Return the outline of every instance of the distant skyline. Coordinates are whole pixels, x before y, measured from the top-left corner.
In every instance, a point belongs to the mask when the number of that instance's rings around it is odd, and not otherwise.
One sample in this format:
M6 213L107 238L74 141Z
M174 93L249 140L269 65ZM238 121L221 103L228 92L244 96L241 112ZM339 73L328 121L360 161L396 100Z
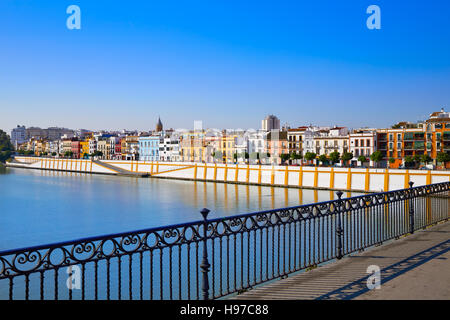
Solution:
M0 128L8 132L17 125L46 127L56 126L76 129L109 130L131 129L144 130L154 129L159 115L165 128L192 128L195 120L201 120L207 128L260 128L262 119L269 114L277 115L283 126L287 121L292 127L303 125L362 127L388 127L397 122L424 120L432 112L450 108L450 0L423 1L350 0L343 2L324 0L316 3L309 1L231 1L222 2L198 1L105 1L4 0L0 2ZM373 3L381 7L381 30L369 30L366 26L366 8ZM73 3L81 8L81 30L68 30L66 26L66 8Z

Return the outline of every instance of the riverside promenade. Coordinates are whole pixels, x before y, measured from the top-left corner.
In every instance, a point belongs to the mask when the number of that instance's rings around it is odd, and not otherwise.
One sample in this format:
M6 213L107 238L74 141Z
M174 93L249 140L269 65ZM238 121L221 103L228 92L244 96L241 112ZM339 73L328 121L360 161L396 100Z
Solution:
M340 261L328 263L310 271L294 274L285 279L279 280L266 285L255 288L232 298L236 299L330 299L345 300L354 299L369 300L419 299L446 300L450 299L450 222L444 222L426 229L418 231L412 235L388 242L383 245L369 249L363 252L345 257ZM381 272L381 289L368 290L367 279L371 274L367 273L367 268L372 265L380 266Z

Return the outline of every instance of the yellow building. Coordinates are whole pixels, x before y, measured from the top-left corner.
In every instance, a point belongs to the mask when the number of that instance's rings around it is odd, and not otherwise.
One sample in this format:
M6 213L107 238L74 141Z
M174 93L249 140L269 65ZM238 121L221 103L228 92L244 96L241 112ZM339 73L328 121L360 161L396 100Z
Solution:
M91 139L86 139L88 140L82 141L80 142L81 156L83 158L85 154L89 155L89 140Z
M232 134L227 135L224 131L223 134L220 140L219 147L217 151L221 152L223 161L225 163L234 163L234 154L236 153L236 149L235 145L237 136L238 135Z
M192 132L183 134L180 143L180 148L182 161L201 162L206 162L207 156L207 144L205 138L203 130L198 132Z
M48 145L47 141L43 140L39 140L35 142L35 147L34 151L36 156L39 156L44 155L48 153Z

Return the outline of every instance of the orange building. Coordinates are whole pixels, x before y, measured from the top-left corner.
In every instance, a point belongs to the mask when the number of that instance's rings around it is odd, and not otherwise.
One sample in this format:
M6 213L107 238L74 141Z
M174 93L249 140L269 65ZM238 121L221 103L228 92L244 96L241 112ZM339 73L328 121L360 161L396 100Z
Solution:
M431 114L429 119L422 123L413 124L404 122L399 123L390 129L381 129L377 130L377 149L381 151L386 161L392 158L394 162L389 164L391 168L398 168L404 165L405 158L409 157L429 155L435 165L437 165L436 158L438 153L443 152L450 153L450 113L442 111Z

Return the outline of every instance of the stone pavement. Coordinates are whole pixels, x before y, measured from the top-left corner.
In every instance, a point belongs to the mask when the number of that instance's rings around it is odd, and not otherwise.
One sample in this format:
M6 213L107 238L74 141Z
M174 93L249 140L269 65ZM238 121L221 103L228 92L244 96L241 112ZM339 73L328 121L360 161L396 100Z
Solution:
M375 299L450 299L450 222L445 222L424 230L418 231L414 234L356 254L346 257L339 261L326 264L310 271L293 274L286 279L278 280L255 288L237 296L232 297L232 299ZM367 286L367 278L373 274L367 272L367 268L372 265L378 266L381 270L381 288L369 290Z

